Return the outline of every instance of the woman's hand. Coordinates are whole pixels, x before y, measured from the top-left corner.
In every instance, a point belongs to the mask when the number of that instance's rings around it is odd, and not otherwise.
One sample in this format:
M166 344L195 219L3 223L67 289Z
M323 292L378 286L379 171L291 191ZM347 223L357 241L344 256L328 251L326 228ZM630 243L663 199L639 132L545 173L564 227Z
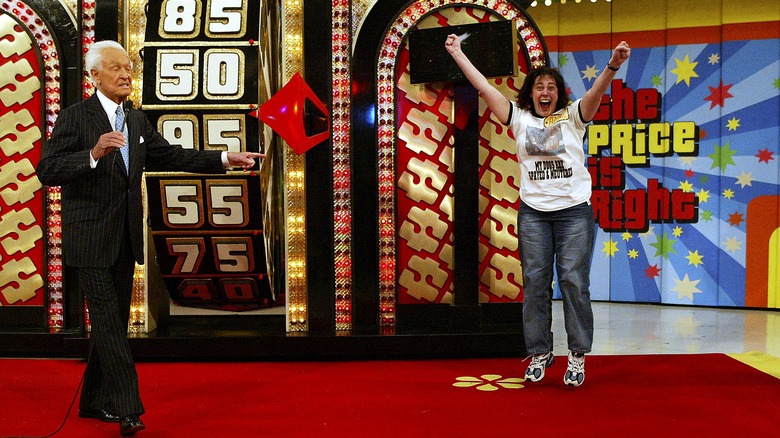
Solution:
M630 57L630 48L625 41L621 41L616 47L613 52L612 56L609 62L609 65L618 68Z
M461 44L462 38L454 34L449 34L445 42L445 47L448 52L469 81L477 90L485 101L490 109L501 123L507 123L509 117L510 103L504 95L490 83L487 80L484 76L472 63L461 49ZM464 39L468 34L464 34Z
M457 53L461 51L461 42L459 37L454 34L449 34L445 42L445 47L449 54L453 56Z

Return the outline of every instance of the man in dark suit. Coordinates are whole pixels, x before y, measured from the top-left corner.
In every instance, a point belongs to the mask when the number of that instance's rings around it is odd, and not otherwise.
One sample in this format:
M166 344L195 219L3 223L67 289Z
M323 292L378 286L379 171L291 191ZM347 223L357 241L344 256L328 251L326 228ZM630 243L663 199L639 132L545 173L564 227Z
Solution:
M62 111L58 118L52 136L45 144L37 170L40 181L47 186L61 186L63 262L75 268L79 286L86 296L92 329L89 354L80 401L79 416L109 422L119 422L121 435L128 436L146 427L139 418L144 412L138 389L138 378L126 335L128 324L135 262L144 264L141 177L143 171L170 170L220 174L226 168L239 167L250 170L262 154L246 152L194 151L171 146L154 128L142 112L134 109L124 112L123 103L132 90L131 61L122 46L112 40L93 44L84 62L98 90L91 97Z

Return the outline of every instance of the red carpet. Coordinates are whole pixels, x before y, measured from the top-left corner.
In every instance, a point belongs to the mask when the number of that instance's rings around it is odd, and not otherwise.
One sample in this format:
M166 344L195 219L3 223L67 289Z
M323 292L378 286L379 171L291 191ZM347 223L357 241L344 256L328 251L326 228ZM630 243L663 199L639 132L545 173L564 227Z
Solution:
M521 377L527 363L512 359L341 362L211 363L139 363L138 370L147 414L142 417L147 426L137 437L404 437L605 436L780 436L780 423L777 414L780 403L780 380L722 354L697 355L587 356L585 386L575 389L562 385L566 357L558 357L544 381L536 384L512 381ZM37 436L50 434L60 426L85 366L81 361L62 360L0 359L0 436ZM62 431L56 437L118 436L118 425L77 418L77 402ZM476 383L470 387L453 386L458 382Z

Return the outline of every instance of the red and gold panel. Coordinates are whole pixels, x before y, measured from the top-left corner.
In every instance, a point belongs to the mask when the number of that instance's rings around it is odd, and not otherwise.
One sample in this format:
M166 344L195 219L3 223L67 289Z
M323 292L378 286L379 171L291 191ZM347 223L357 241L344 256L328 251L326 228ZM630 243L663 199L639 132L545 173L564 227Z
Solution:
M409 78L409 59L405 36L410 29L437 26L449 26L507 19L515 21L519 37L518 47L521 77L497 79L493 82L510 98L514 98L529 67L545 65L545 56L540 38L532 24L519 9L508 3L499 1L454 2L440 0L415 2L400 13L388 32L380 52L377 68L378 97L379 193L380 286L381 324L394 325L395 287L398 283L398 303L452 302L452 152L454 118L451 87L443 84L411 85ZM517 171L514 142L508 130L490 117L490 111L480 103L480 248L481 302L521 301L521 269L517 253L515 228L518 197L514 176Z
M44 135L48 135L53 124L53 118L59 109L59 61L54 43L41 18L21 1L13 2L3 1L0 16L0 306L44 306L47 302L43 273L49 273L50 328L56 329L62 326L61 265L57 263L59 247L58 222L58 208L48 212L44 209L45 193L34 172L40 158ZM48 249L43 235L48 219L50 236ZM55 263L46 265L47 249ZM56 197L55 190L51 196Z

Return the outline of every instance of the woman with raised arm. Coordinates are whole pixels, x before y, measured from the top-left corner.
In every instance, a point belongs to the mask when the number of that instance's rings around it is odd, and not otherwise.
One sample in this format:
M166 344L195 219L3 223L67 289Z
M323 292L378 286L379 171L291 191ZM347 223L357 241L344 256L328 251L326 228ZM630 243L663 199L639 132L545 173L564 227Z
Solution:
M630 57L630 49L626 41L618 44L604 69L581 99L570 102L562 76L557 70L545 67L533 70L527 75L515 102L511 102L478 71L461 49L459 37L453 34L447 37L445 47L500 122L511 127L516 141L520 170L520 205L518 215L517 231L524 286L523 325L525 344L531 360L525 374L525 380L535 382L541 380L554 360L552 331L552 292L553 270L555 266L563 301L564 316L569 352L564 384L579 387L584 381L584 355L591 351L593 335L593 317L589 291L591 262L596 228L590 200L591 192L591 179L586 167L583 143L587 125L595 116L602 97L620 67Z

